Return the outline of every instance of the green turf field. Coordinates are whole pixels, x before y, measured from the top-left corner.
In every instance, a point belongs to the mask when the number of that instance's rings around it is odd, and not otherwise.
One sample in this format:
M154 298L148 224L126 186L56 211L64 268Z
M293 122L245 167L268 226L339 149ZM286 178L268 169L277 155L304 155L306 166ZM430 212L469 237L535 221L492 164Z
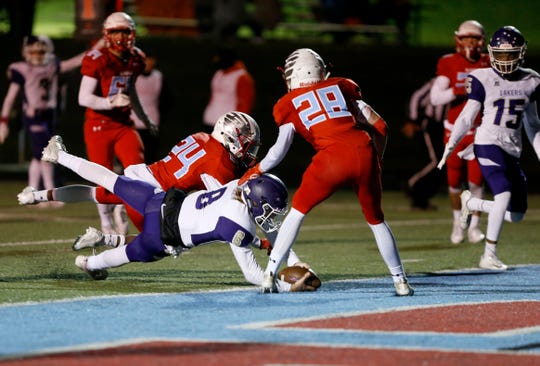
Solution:
M215 244L195 249L176 259L166 258L158 262L143 264L135 263L111 270L107 281L94 281L73 265L76 253L71 250L73 239L89 225L99 226L95 206L90 203L69 204L61 208L47 209L30 206L22 207L17 204L16 195L26 184L22 182L0 182L0 303L47 300L118 294L176 292L250 286L244 279L227 245ZM323 281L342 279L386 276L388 272L378 252L370 231L363 219L355 197L348 190L337 194L314 210L307 218L294 248L303 260L311 264ZM482 244L451 245L449 241L450 222L447 198L443 194L433 201L440 209L434 212L409 212L407 198L400 192L386 192L384 198L384 206L387 218L397 238L403 262L409 275L418 274L443 270L476 267L483 248ZM539 263L538 237L540 220L540 195L529 196L529 211L524 221L517 224L504 224L498 256L509 265ZM266 254L262 252L258 253L262 267L266 266Z

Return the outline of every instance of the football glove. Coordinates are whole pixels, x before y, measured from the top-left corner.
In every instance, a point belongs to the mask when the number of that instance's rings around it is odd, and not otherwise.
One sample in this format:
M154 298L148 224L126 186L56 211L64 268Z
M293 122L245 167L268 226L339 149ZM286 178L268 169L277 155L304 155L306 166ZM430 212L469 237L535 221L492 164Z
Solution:
M239 180L237 185L241 185L243 184L249 180L254 179L258 177L264 173L260 170L259 163L256 164L256 165L251 168L249 168Z
M114 95L107 100L109 100L109 104L111 107L111 109L116 108L128 107L131 104L130 99L128 95L124 94L119 91L116 95Z
M268 256L270 255L272 250L272 246L271 242L267 239L260 239L260 244L259 249L264 250L262 249L266 249L267 250L267 254Z
M445 149L442 157L438 165L437 166L438 169L441 170L445 164L448 158L454 150L455 146L451 146L448 142L445 146Z

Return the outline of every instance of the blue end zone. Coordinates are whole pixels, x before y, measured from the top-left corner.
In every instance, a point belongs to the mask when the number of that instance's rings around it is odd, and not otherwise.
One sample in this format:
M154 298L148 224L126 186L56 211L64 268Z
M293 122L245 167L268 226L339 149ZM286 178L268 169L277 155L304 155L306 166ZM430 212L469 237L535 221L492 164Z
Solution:
M214 292L122 296L62 301L47 303L6 305L0 307L0 327L2 335L0 342L0 357L62 350L96 348L151 340L237 342L250 342L379 348L493 352L501 350L521 350L540 355L540 327L532 323L531 327L493 333L469 334L430 332L387 332L340 329L274 328L270 326L301 320L445 305L521 301L540 301L540 265L513 267L505 272L467 270L410 276L410 281L416 291L414 297L396 297L390 278L348 281L326 282L316 293L260 294L256 288ZM490 314L485 314L485 321L490 322Z

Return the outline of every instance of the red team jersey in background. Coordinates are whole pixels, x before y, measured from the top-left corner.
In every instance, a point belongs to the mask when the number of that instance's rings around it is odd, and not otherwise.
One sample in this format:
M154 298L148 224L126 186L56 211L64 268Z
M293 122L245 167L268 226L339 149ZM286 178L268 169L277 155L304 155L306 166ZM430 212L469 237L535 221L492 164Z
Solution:
M211 175L223 184L238 178L240 174L236 166L231 159L230 154L221 144L221 143L206 133L197 133L189 136L175 145L166 157L148 166L154 177L165 191L173 187L188 192L192 190L207 190L201 179L200 175L204 173Z
M480 68L490 67L490 62L488 54L482 54L479 61L473 63L466 59L465 57L458 53L454 53L443 56L438 60L436 75L439 76L446 76L450 81L450 87L464 90L466 78L472 70ZM448 110L447 119L450 124L453 125L459 115L467 100L463 94L451 102ZM446 143L449 137L448 128L446 128L445 138L444 142Z
M120 108L114 108L110 110L94 110L88 107L85 114L84 135L88 159L113 171L114 158L116 156L124 168L130 165L144 163L144 148L140 137L134 127L130 118L131 106ZM120 92L128 94L129 82L135 82L137 76L143 72L145 65L142 57L135 48L132 55L125 60L114 55L106 48L88 51L82 61L81 74L98 80L98 85L94 93L98 96L108 98ZM114 195L104 189L97 189L95 199L99 202L105 202L116 199ZM129 216L137 214L132 208L126 205Z
M140 75L143 71L145 65L142 57L135 49L133 55L126 62L114 55L106 48L88 52L82 60L81 74L91 77L99 81L99 87L96 94L103 97L111 97L119 92L128 93L128 84L131 77ZM97 120L101 122L108 122L119 123L131 126L133 123L130 118L130 106L123 108L115 108L111 110L105 110L97 111L87 108L85 116L87 121Z
M366 131L358 127L355 116L357 112L356 101L361 99L360 87L350 79L334 77L309 87L294 89L279 100L274 107L274 117L278 126L292 122L297 133L313 146L316 153L303 176L301 185L293 197L292 206L304 214L328 197L340 187L352 185L358 197L367 221L372 224L377 224L385 220L381 206L382 190L380 178L380 167L371 137Z
M215 139L206 133L197 133L187 137L174 146L165 158L147 166L154 177L164 191L174 188L189 192L195 190L207 190L201 178L201 174L205 173L210 175L223 184L240 177L242 173L231 159L230 153ZM100 203L113 203L118 204L122 203L119 197L107 192L104 187L97 187L96 192L96 197L100 197ZM142 231L144 217L134 210L128 210L128 215L138 230Z
M483 180L479 165L476 159L470 160L465 160L460 158L457 153L462 151L474 142L474 133L475 127L469 131L455 148L453 153L449 157L446 164L447 168L447 180L450 187L458 188L466 180L480 186ZM450 81L450 87L463 90L467 76L472 70L480 68L490 67L489 55L485 54L481 54L479 61L473 63L468 60L462 55L458 53L453 53L440 58L437 65L437 76L446 76ZM466 103L467 99L463 94L451 102L448 111L447 119L445 122L444 139L443 141L446 145L451 134L453 126L456 120ZM480 115L475 122L477 126L480 122Z

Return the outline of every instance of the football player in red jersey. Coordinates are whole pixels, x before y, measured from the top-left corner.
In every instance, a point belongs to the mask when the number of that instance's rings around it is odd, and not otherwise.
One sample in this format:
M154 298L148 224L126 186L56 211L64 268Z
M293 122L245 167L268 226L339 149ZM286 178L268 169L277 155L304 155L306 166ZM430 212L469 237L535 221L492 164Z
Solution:
M292 143L296 132L314 147L316 153L303 175L301 183L292 200L292 207L279 232L266 269L262 292L275 292L275 276L284 257L293 244L306 214L343 185L352 185L362 207L363 214L372 231L381 254L392 275L397 295L402 296L413 295L413 290L409 285L401 261L394 236L385 220L381 205L382 193L380 162L385 149L387 130L386 122L368 105L362 99L359 86L352 80L340 77L329 78L326 66L322 58L310 48L297 49L286 58L283 74L289 92L274 105L273 116L279 128L277 140L260 163L249 169L241 179L240 184L274 168L285 156Z
M145 217L143 231L139 234L132 237L129 245L114 243L107 243L101 234L103 240L83 243L75 242L73 250L105 245L113 248L91 256L78 255L75 260L75 265L96 280L105 280L108 275L107 269L121 266L131 262L154 262L171 255L176 257L185 251L197 246L220 242L228 243L247 281L256 285L260 285L264 276L263 270L258 264L252 248L262 249L270 243L270 236L277 231L288 206L288 194L286 186L278 177L267 175L250 181L240 188L237 180L230 181L225 185L189 193L174 188L164 192L145 182L124 176L120 176L100 165L68 153L60 136L53 136L43 151L42 160L60 164L78 174L83 178L100 185L119 196ZM306 282L311 273L307 272L304 276L294 282L281 280L279 286L279 291L313 291L317 288ZM307 264L300 262L298 257L291 251L287 260L289 265L303 266L309 268ZM265 233L266 239L258 237L258 228Z
M445 130L443 143L447 143L456 120L467 100L465 86L466 77L474 69L489 67L490 63L489 56L483 52L485 40L485 32L483 26L475 20L467 20L460 25L454 36L456 47L456 52L442 56L438 61L436 75L430 94L432 105L443 105L449 103L447 118L444 122ZM450 238L453 244L460 244L465 238L464 231L460 225L461 202L460 197L464 185L466 184L474 197L481 198L483 191L483 180L478 161L468 151L467 147L472 146L475 127L473 127L456 148L447 161L447 179L450 201L453 214L453 226ZM472 216L467 235L468 241L474 243L482 241L485 236L479 228L480 212L475 212Z
M143 110L136 92L135 83L136 79L144 70L144 53L135 47L135 24L130 16L122 12L114 12L106 18L103 25L103 36L106 41L106 47L88 52L83 59L81 70L82 77L78 99L80 105L86 107L84 130L84 138L89 160L112 169L115 155L124 167L135 164L144 163L144 149L140 138L130 117L131 108L150 129L155 131L156 127ZM124 207L98 204L102 230L110 233L114 232L114 225L117 232L125 234L127 230L127 220L124 220L121 211ZM107 191L98 191L97 202L107 202ZM114 223L110 216L114 207Z
M183 139L171 149L167 156L151 165L141 164L131 165L124 170L124 175L133 179L144 181L159 189L166 191L173 187L185 191L208 189L207 185L216 180L219 185L223 185L231 180L239 178L246 169L255 164L260 142L260 131L257 122L250 116L241 112L232 111L221 116L217 121L211 134L201 132L193 134ZM100 202L99 198L104 196L103 187L95 187L84 185L72 185L49 190L36 191L32 189L26 189L18 195L19 204L25 205L48 201L76 202L87 201ZM139 231L142 230L143 216L130 210L129 215L132 221ZM121 199L114 195L107 195L107 202L122 204Z

